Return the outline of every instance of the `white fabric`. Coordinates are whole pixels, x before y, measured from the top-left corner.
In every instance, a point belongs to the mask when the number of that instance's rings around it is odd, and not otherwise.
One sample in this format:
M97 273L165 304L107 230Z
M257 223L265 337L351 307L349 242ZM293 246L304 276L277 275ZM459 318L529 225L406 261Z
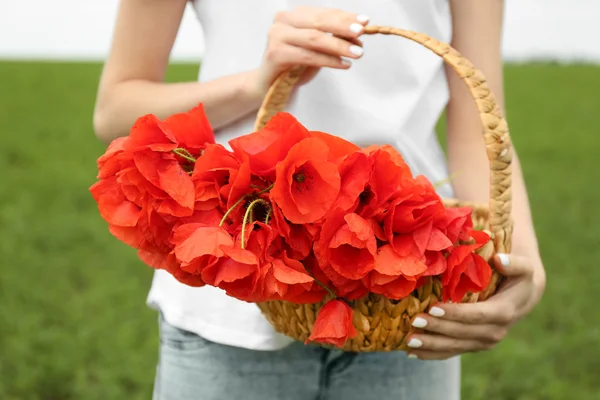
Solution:
M341 136L360 145L391 144L400 150L414 173L423 174L435 182L447 177L445 158L436 137L434 127L448 99L448 90L441 59L420 46L406 39L383 36L369 37L363 36L365 54L349 71L322 70L313 81L299 89L287 110L309 128ZM372 24L396 26L425 33L449 43L451 34L451 22L447 0L273 0L251 1L229 0L197 0L194 4L205 35L206 47L199 79L205 81L259 67L271 23L276 12L304 5L332 7L370 16ZM192 288L179 283L164 271L157 271L148 298L149 305L161 310L169 323L219 343L258 350L272 350L281 348L292 342L289 338L276 334L255 305L242 302L227 296L220 290L210 287ZM253 118L250 117L216 132L218 142L226 144L228 139L252 132ZM439 190L442 196L451 196L451 188L445 187Z

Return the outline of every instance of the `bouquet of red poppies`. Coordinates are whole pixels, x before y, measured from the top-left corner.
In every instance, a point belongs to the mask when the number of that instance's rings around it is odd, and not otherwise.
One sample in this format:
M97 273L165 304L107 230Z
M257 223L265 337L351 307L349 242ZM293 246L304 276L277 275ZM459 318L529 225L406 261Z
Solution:
M98 161L99 181L89 188L113 236L137 250L141 261L154 268L166 270L182 283L196 287L211 285L242 301L261 303L276 300L303 303L328 301L320 311L309 339L340 346L356 333L352 321L351 302L372 292L398 301L424 285L428 277L441 276L444 300L460 302L466 294L482 291L489 283L492 271L488 263L474 252L490 240L487 234L473 228L470 208L446 208L430 182L422 176L413 176L400 154L390 146L359 147L336 136L307 129L290 114L280 113L273 117L265 128L229 141L230 150L217 143L201 105L188 112L174 115L163 121L152 115L142 116L133 126L129 136L114 140Z

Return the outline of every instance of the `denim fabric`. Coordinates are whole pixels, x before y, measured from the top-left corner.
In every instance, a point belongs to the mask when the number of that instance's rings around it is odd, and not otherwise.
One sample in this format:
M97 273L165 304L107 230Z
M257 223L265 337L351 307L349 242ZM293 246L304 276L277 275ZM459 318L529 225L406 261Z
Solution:
M444 361L425 361L408 359L404 352L380 353L347 353L304 344L298 342L278 351L259 351L227 346L208 341L194 334L172 326L160 317L160 352L154 391L154 400L354 400L408 399L413 400L458 400L460 396L460 360L456 358Z

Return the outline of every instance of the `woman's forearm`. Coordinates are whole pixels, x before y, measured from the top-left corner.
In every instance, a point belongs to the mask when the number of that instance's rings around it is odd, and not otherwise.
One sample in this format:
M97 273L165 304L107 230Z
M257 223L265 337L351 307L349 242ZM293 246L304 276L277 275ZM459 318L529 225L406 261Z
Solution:
M454 174L453 185L456 197L460 199L486 204L489 198L489 163L485 154L484 148L470 143L464 143L460 145L449 146L449 159L450 173ZM513 243L513 250L521 254L525 254L531 257L539 257L538 245L534 229L528 196L518 156L515 151L512 164L512 218L514 222Z
M466 86L457 76L451 68L446 68L450 93L450 98L447 110L447 141L449 169L453 177L453 186L457 198L482 203L489 202L489 162L487 158L479 114L472 98ZM504 89L501 50L502 27L504 4L502 0L489 1L469 0L452 0L453 34L452 45L483 72L500 109L504 110ZM542 283L546 280L539 254L538 246L531 215L528 197L517 153L514 152L512 167L512 217L514 224L512 251L530 257L537 267L537 279Z
M161 118L165 118L175 113L187 111L202 102L208 117L214 129L221 127L230 123L257 110L261 103L263 97L253 84L257 71L250 71L242 73L224 77L208 82L165 83L140 80L130 80L116 83L108 87L101 88L94 113L94 128L98 137L103 141L107 143L120 136L126 136L136 119L145 114L154 114Z
M528 257L532 261L534 268L534 280L541 293L546 283L546 276L539 250L527 192L518 156L515 151L512 164L512 205L511 216L514 223L514 228L512 238L512 253ZM480 143L461 143L456 143L449 147L448 155L450 168L450 172L454 173L456 177L453 181L455 196L460 199L483 203L487 203L489 196L489 162Z

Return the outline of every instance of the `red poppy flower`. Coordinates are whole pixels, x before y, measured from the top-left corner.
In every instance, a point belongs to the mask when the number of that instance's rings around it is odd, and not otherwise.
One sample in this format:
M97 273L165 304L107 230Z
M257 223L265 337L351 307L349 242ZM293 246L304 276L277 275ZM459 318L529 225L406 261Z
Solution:
M100 214L109 224L126 227L135 227L142 214L140 206L126 198L120 185L118 185L116 175L112 177L99 181L89 189L94 199L98 204Z
M377 216L378 217L389 208L389 202L403 187L415 185L410 169L399 154L394 149L389 146L377 146L366 152L369 157L371 168L369 181L360 195L358 207L355 212L366 218Z
M376 271L372 271L367 278L364 279L370 292L382 295L391 299L400 300L414 291L418 286L418 277L397 276L393 276L382 274Z
M427 266L427 270L421 276L435 276L443 274L446 270L447 266L447 261L445 256L443 252L437 251L425 251L425 263Z
M182 225L173 233L174 241L181 242L175 246L174 253L177 259L181 264L181 269L192 274L200 275L205 268L214 264L221 258L225 256L223 247L232 247L234 243L232 238L223 228L206 226L199 224L192 224L195 226ZM189 236L184 238L189 232Z
M194 155L200 155L200 151L205 148L207 144L215 143L214 133L206 115L203 104L200 104L187 112L174 114L158 124L165 134L169 138L180 147L184 148Z
M403 256L398 254L391 245L387 244L378 249L377 255L375 261L375 265L374 270L382 274L392 276L405 276L414 277L419 275L426 271L426 265L417 258L410 255Z
M312 303L320 301L325 292L314 280L302 263L288 256L282 238L274 228L261 222L254 222L248 229L247 239L245 248L257 256L260 262L260 270L259 287L256 291L255 298L260 299L252 301L285 300L297 303ZM235 246L242 246L239 233L236 238Z
M169 152L176 148L184 148L194 157L200 156L200 151L210 143L215 143L214 134L205 114L203 105L201 104L187 112L175 114L163 121L159 120L156 116L151 114L140 117L133 126L127 139L123 144L123 148L128 151L150 150L154 152Z
M349 300L353 300L361 298L368 294L369 290L363 282L365 278L357 280L349 279L335 271L329 263L324 265L319 265L314 268L315 275L323 276L327 279L318 279L323 282L338 296Z
M418 177L414 184L403 188L402 192L393 199L384 221L384 229L389 239L395 234L414 233L438 216L443 215L446 211L441 199L431 184L424 177Z
M315 285L314 280L307 272L301 262L291 259L282 253L279 258L275 258L271 262L264 265L262 288L265 299L272 300L281 300L292 301L297 303L304 302L315 302L324 296L324 289L315 288L318 290L312 291Z
M222 256L217 259L214 263L209 263L201 272L202 279L208 284L225 290L227 294L240 300L247 301L260 301L261 297L257 297L258 290L259 268L259 259L254 253L248 250L242 249L236 246L220 245L218 250L222 251Z
M313 250L311 253L302 262L303 265L312 277L313 276L319 283L319 287L326 287L335 293L337 296L342 297L348 300L353 300L361 298L368 294L368 290L363 284L362 280L350 280L340 275L328 264L320 266ZM315 285L312 290L318 289Z
M339 172L341 180L340 188L340 192L333 208L338 208L345 211L352 212L356 209L360 201L360 197L368 183L370 178L372 165L370 160L367 155L361 152L357 152L347 156L341 163L339 168Z
M138 253L139 258L147 265L153 268L165 270L180 282L186 285L194 287L201 287L206 285L199 275L195 275L182 270L174 254L172 253L152 253L140 251Z
M111 234L121 241L136 249L153 252L169 252L167 236L163 233L169 231L171 224L151 208L144 209L126 198L122 191L122 187L115 183L118 178L112 177L98 182L90 188L91 193L97 203L101 215L108 223Z
M285 159L291 148L303 139L310 137L308 130L301 124L289 113L281 112L272 117L267 124L262 130L230 140L229 143L235 154L242 160L248 160L250 168L253 174L263 177L269 180L273 180L275 176L275 170L277 163Z
M468 234L472 237L475 243L467 245L460 245L454 248L447 259L447 268L443 276L442 282L443 288L443 295L445 302L449 299L454 302L460 302L468 292L478 293L487 287L491 279L492 274L492 270L489 264L480 256L472 252L480 248L488 242L490 238L486 233L481 231L471 230Z
M215 209L209 210L197 210L191 215L186 217L178 218L176 222L175 228L181 225L195 223L202 224L206 226L218 226L223 216L223 212L219 210Z
M229 179L229 183L220 188L220 196L223 201L222 210L227 213L227 220L234 226L240 227L248 205L254 199L259 198L256 194L261 191L255 187L267 187L261 182L253 182L248 163L243 161L237 170L232 170ZM266 198L268 194L262 194L260 197Z
M403 170L409 170L409 168L401 154L393 147L390 145L385 144L383 145L372 145L363 149L364 154L375 155L376 157L382 153L387 153L387 157L384 160L389 160L393 162L397 166Z
M286 244L289 248L289 252L294 259L301 260L307 257L312 248L317 232L311 232L309 225L292 223L286 220L277 204L272 205L273 219L278 232L284 239Z
M112 141L103 155L100 156L97 161L98 173L97 178L102 179L114 176L117 172L130 166L133 161L133 154L130 152L126 152L124 147L129 137L121 137Z
M276 169L276 178L273 188L270 193L270 199L280 207L286 219L297 224L311 223L320 219L328 212L339 194L340 186L340 177L336 165L328 160L328 150L321 140L309 138L303 140L292 147L283 161L279 162Z
M109 231L120 240L144 252L157 253L168 253L169 249L167 238L170 230L175 222L174 218L191 216L194 212L194 187L191 179L186 170L189 166L189 162L173 152L177 147L189 146L189 153L198 152L210 142L214 142L214 137L203 113L203 108L200 106L187 113L178 114L162 122L153 115L147 115L138 119L132 128L129 136L114 140L103 155L98 160L98 182L90 188L91 194L98 204L101 215L109 224Z
M337 136L318 131L309 131L310 137L319 139L326 145L329 150L329 154L330 160L342 159L344 157L360 151L360 147Z
M441 230L448 238L452 243L456 243L459 240L469 240L468 233L473 227L472 212L472 208L466 207L460 208L447 208L445 213L441 214L434 223L434 226Z
M422 276L432 276L442 274L446 269L446 260L442 251L452 248L453 244L444 233L439 229L434 227L432 220L428 224L409 234L402 234L394 235L390 243L395 253L402 257L408 257L419 261L427 266L426 271L422 273Z
M380 294L393 299L400 299L410 294L416 287L418 278L427 270L427 266L419 258L408 255L400 255L396 253L391 245L387 244L379 248L376 256L374 269L365 280L367 286L371 292Z
M162 224L156 221L155 218L163 218L155 213L151 213L151 217L148 224L148 231L157 237L152 237L152 242L155 246L141 246L148 250L138 250L138 257L146 264L155 269L164 269L175 275L177 279L191 286L202 286L204 283L199 276L193 275L181 270L173 252L174 247L182 242L186 239L198 228L204 226L217 226L222 218L222 214L217 209L209 211L197 211L191 216L174 220L168 222L163 220ZM136 238L134 244L140 242L141 238ZM133 230L134 238L137 231ZM127 241L126 234L123 241ZM121 229L120 233L124 233Z
M332 269L340 275L351 280L359 280L371 271L374 267L374 262L377 251L377 244L374 232L368 222L356 214L347 214L338 210L328 216L323 226L319 240L315 245L315 253L320 265L330 265Z
M177 160L175 154L169 153L160 153L147 150L134 153L134 162L135 166L143 177L154 186L163 190L167 194L164 196L160 196L163 201L172 201L189 211L188 215L193 212L195 196L194 186L190 176L183 169Z
M169 152L176 148L177 144L173 135L164 131L160 126L161 122L157 116L149 114L137 119L131 129L129 135L123 144L123 150L130 152L135 152L145 150L149 150L155 152Z
M220 205L226 206L229 192L233 181L231 177L236 175L240 167L240 163L233 154L220 145L216 144L210 144L204 150L201 156L197 159L192 176L192 180L195 190L195 210L209 210Z
M292 302L298 304L310 304L317 303L323 300L323 299L327 293L321 286L313 282L310 285L306 284L299 284L289 287L288 291L282 300Z
M307 344L311 341L333 345L339 347L343 347L347 340L357 335L357 331L353 324L353 311L343 300L331 300L324 305L319 312L313 326L311 334L306 342Z
M276 231L271 225L267 225L259 221L255 221L247 227L245 248L256 254L262 264L272 261L275 258L283 251L283 244L281 238ZM239 226L239 230L234 233L236 233L235 246L241 247L241 226Z

